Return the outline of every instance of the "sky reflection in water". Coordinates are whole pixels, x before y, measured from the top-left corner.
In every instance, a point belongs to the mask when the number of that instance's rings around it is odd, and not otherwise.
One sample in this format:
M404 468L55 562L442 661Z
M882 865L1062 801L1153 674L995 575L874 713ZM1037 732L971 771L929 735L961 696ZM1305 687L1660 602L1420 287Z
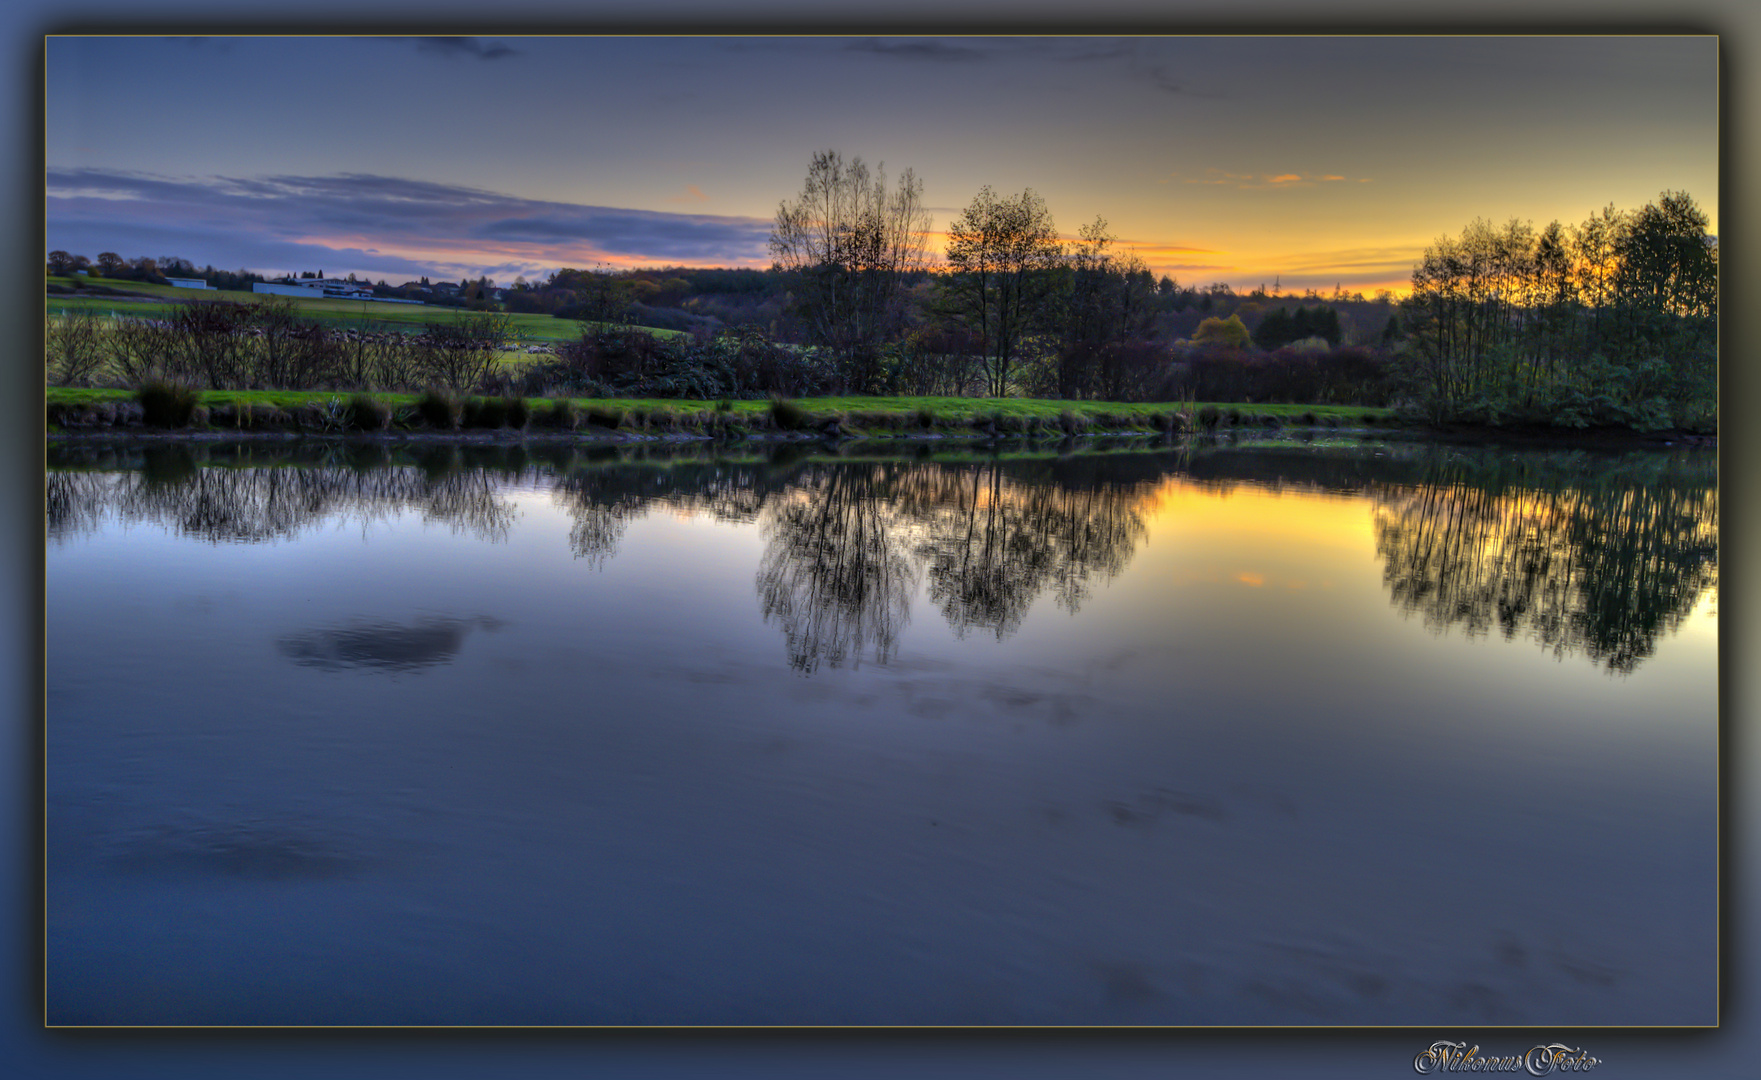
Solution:
M70 1023L1710 1023L1716 1020L1716 474L1710 456L1479 452L1373 443L1001 460L660 457L639 453L399 452L293 466L260 447L233 454L70 452L51 461L48 494L50 1019Z

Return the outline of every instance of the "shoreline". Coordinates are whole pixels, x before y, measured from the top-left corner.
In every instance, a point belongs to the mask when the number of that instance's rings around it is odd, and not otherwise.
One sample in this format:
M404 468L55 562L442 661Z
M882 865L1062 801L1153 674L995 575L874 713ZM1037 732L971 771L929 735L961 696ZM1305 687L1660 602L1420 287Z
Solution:
M324 431L224 429L171 429L134 426L46 431L46 445L178 444L207 445L235 443L414 446L514 446L533 444L548 446L728 446L816 444L835 447L859 443L899 445L985 445L1039 443L1080 446L1089 441L1129 439L1173 445L1195 441L1234 441L1244 437L1259 440L1273 438L1299 445L1321 438L1428 442L1462 446L1576 449L1607 451L1718 447L1717 437L1674 431L1644 433L1620 429L1594 429L1578 432L1553 429L1380 427L1240 427L1221 430L1173 433L1137 430L1098 430L1065 436L923 431L828 435L809 431L755 431L731 439L697 432L641 433L603 429L592 431L513 429L442 431Z

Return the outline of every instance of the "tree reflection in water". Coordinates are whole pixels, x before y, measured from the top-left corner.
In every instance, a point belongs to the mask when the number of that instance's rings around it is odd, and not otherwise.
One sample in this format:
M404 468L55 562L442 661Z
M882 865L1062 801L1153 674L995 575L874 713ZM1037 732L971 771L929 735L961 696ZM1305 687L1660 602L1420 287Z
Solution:
M792 499L775 503L763 521L768 543L757 581L765 617L782 623L794 667L811 672L822 660L833 666L868 654L885 663L909 619L911 598L922 578L928 578L929 596L959 636L979 627L1003 638L1016 631L1034 601L1049 590L1062 608L1075 612L1093 583L1120 572L1145 529L1140 509L1153 484L1074 484L1021 467L1012 470L1000 464L969 465L853 463L815 467L797 479Z
M273 459L256 466L251 457L225 459L221 468L183 447L154 448L134 468L118 473L49 472L48 533L57 540L100 527L105 515L112 512L125 522L154 522L178 533L214 543L260 543L293 538L303 531L339 517L370 525L406 509L416 509L423 517L488 542L505 541L516 514L493 473L455 461L442 468L429 461L420 466L370 465L352 459L342 466Z
M791 665L801 671L892 657L920 585L956 634L1011 635L1041 595L1075 613L1095 585L1121 573L1146 533L1144 509L1162 481L1178 475L1223 492L1239 484L1345 492L1368 499L1392 603L1436 630L1530 638L1559 657L1580 653L1611 672L1631 672L1717 583L1717 471L1711 455L1642 453L1613 458L1531 452L1518 455L1410 445L1387 449L1284 447L981 462L843 461L781 456L771 461L725 460L704 452L654 458L645 452L434 448L422 451L165 447L149 450L55 451L46 480L47 536L56 543L101 529L108 518L151 522L212 542L266 542L290 537L327 519L352 518L365 524L410 511L491 543L506 540L517 512L505 493L510 482L549 481L555 503L572 518L569 543L576 556L599 568L614 556L630 522L658 508L761 526L766 541L755 583L763 618L782 628Z
M1611 672L1628 673L1653 653L1658 636L1675 631L1707 589L1717 589L1717 471L1711 461L1646 455L1588 472L1570 455L1555 463L1542 459L1514 472L1510 464L1459 457L1434 460L1420 483L1379 492L1373 525L1393 603L1439 633L1458 627L1471 636L1487 635L1495 628L1506 640L1526 636L1558 657L1579 653Z
M910 602L917 584L917 572L907 557L903 523L889 494L898 466L878 465L815 469L799 481L789 498L773 503L762 524L767 543L757 576L757 590L765 622L777 621L784 631L791 667L809 674L823 661L835 667L872 653L876 663L889 661L902 628L908 623Z
M1094 584L1120 573L1146 531L1141 509L1154 489L1152 484L1071 483L1044 476L1008 476L999 465L990 465L932 478L942 482L938 497L919 499L925 525L918 553L927 562L931 598L960 637L975 628L991 631L1000 640L1017 630L1035 599L1049 591L1063 610L1076 612Z

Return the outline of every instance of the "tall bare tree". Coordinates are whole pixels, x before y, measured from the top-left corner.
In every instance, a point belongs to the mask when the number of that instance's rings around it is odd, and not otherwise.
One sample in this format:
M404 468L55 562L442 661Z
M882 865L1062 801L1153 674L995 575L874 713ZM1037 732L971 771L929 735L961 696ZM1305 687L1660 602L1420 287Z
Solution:
M851 390L872 390L880 372L880 350L903 326L903 287L907 275L924 268L931 217L922 205L922 184L908 168L890 190L882 166L871 171L859 156L846 161L835 150L815 153L800 197L779 205L770 241L775 267L798 276L797 307L812 340L830 351Z

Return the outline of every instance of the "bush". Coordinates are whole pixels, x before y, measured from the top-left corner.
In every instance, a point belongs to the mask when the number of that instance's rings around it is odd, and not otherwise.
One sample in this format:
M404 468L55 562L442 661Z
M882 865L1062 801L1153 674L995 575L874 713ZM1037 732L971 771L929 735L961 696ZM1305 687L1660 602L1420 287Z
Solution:
M502 398L502 403L507 425L515 429L524 429L528 424L532 415L532 410L525 398L518 396L510 396Z
M1200 427L1209 430L1217 427L1222 418L1222 412L1214 405L1207 404L1199 409L1197 418Z
M198 392L186 384L163 380L154 380L142 385L135 395L143 411L143 420L148 426L171 428L188 426L199 401Z

